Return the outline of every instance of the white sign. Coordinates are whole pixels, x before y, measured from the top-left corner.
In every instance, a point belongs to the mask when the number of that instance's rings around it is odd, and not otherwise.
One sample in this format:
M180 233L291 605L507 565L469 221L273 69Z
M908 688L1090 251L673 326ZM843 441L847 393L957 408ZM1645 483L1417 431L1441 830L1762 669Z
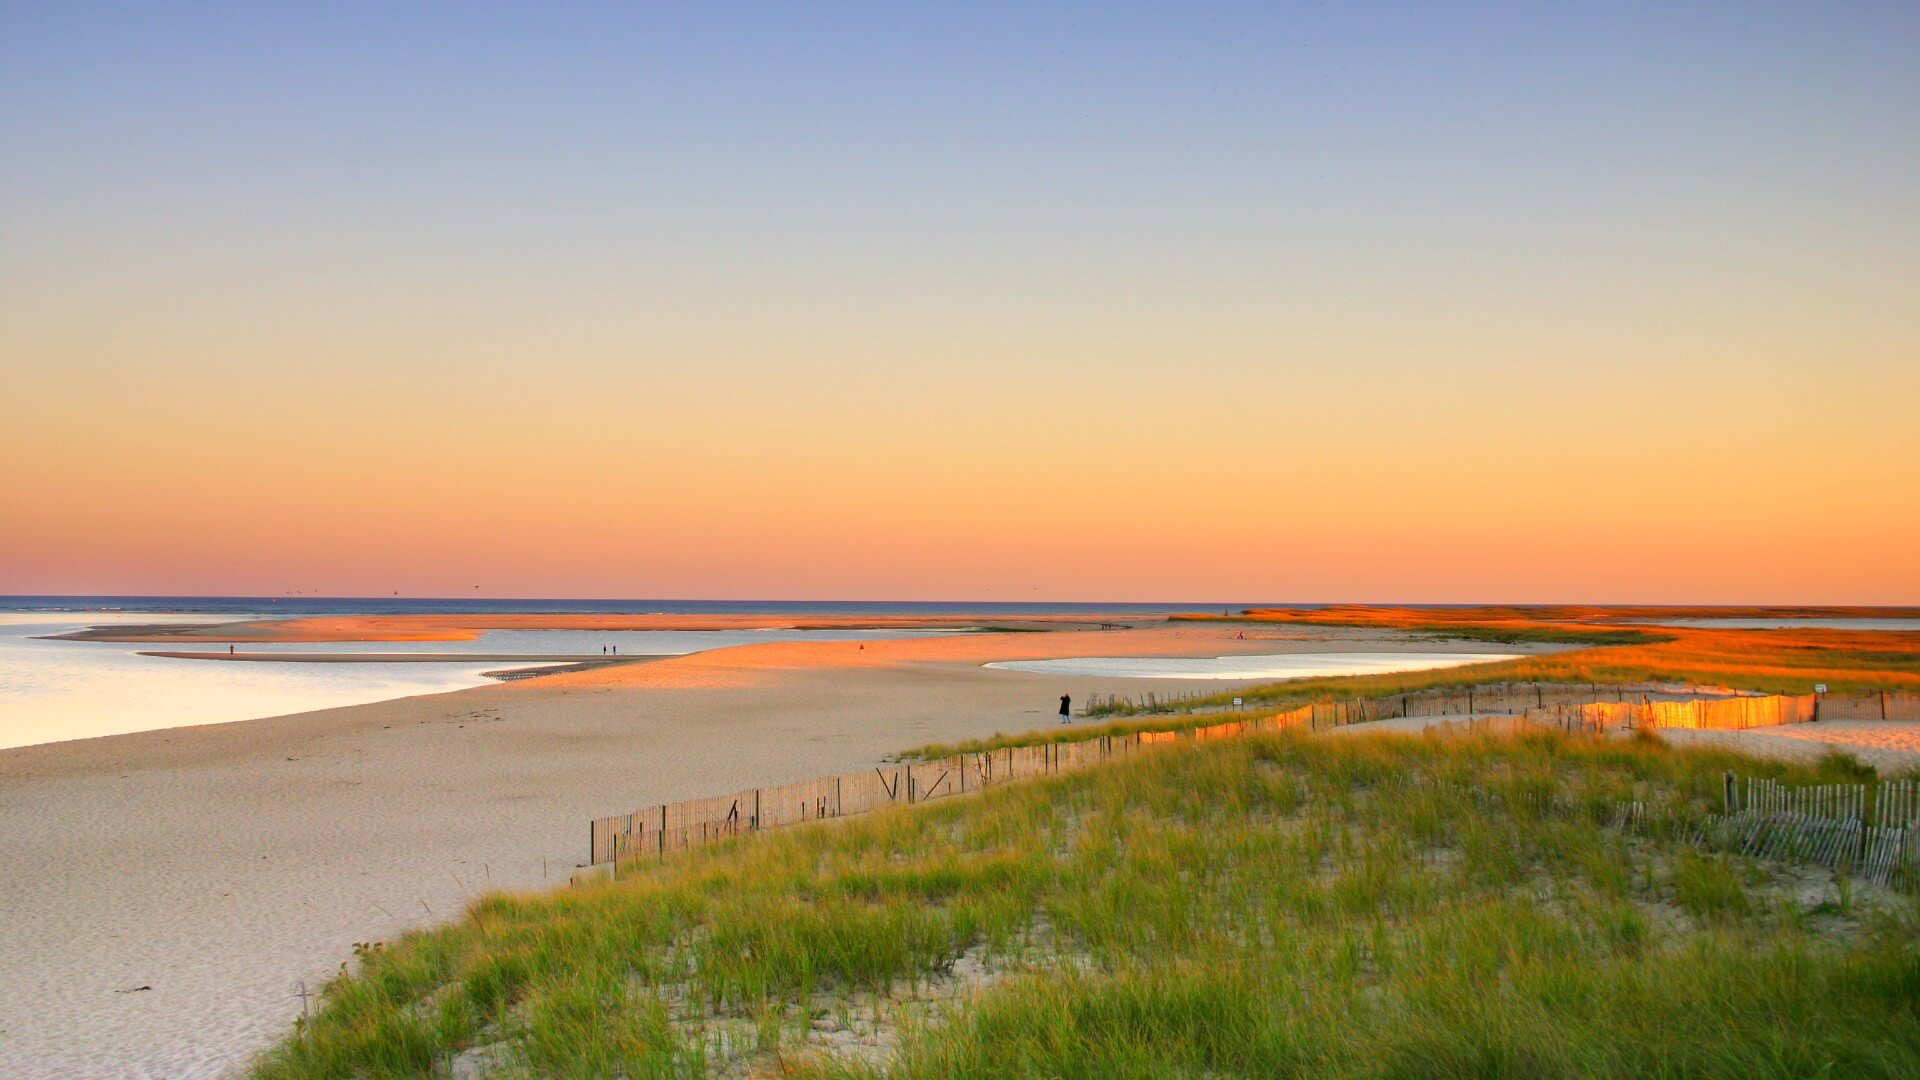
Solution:
M1232 702L1233 706L1238 707L1243 706L1243 700L1239 697L1233 697Z
M1819 694L1823 694L1827 693L1827 684L1821 683L1817 683L1814 687L1814 693Z

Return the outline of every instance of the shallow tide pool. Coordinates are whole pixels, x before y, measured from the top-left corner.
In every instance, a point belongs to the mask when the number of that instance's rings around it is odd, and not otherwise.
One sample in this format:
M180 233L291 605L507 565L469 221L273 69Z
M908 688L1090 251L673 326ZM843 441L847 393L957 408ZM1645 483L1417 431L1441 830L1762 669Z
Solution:
M225 653L225 646L202 640L163 644L46 640L48 636L109 624L207 623L207 615L93 612L0 613L0 749L148 730L253 719L463 689L492 683L485 673L515 667L515 661L490 660L400 663L233 662L142 656L141 651L175 650ZM734 645L786 640L835 640L919 636L911 631L807 631L776 629L702 632L489 631L468 642L245 643L244 652L327 653L574 654L597 660L602 646L618 646L620 656L681 654Z
M1169 657L1094 657L988 663L987 667L1052 675L1136 678L1217 680L1277 680L1419 671L1516 659L1516 654L1417 652L1322 652L1187 658Z

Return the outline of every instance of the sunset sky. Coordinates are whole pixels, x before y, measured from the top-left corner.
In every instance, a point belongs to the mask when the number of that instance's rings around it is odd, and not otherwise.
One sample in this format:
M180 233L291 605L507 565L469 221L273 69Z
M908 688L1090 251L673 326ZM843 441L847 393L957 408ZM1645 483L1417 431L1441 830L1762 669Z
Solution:
M34 5L0 4L0 593L266 594L1026 600L1920 602L1920 9L1902 4L1318 5L952 5Z

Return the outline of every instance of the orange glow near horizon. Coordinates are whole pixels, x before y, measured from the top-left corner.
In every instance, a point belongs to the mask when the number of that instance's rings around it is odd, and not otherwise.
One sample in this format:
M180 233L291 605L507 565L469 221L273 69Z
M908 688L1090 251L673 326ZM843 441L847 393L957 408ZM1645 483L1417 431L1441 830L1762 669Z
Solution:
M1066 413L1053 423L927 421L920 431L870 429L823 394L795 409L833 418L812 432L716 405L711 426L665 415L625 424L606 414L565 422L567 388L552 387L461 426L403 422L334 429L328 415L345 401L234 425L190 397L156 408L176 419L164 427L124 417L66 438L31 417L8 416L7 469L0 481L9 521L0 542L0 591L11 593L258 594L1023 600L1474 601L1893 603L1920 601L1920 506L1877 471L1860 470L1842 447L1753 447L1736 469L1715 446L1664 439L1658 451L1506 437L1487 419L1459 439L1416 419L1361 434L1326 416L1104 425Z
M1461 371L1489 406L1420 402L1371 378L1323 382L1308 400L1286 395L1283 376L1169 365L1166 394L1150 381L1078 395L1064 385L944 385L941 373L894 371L850 400L837 380L792 378L757 392L725 370L679 372L673 407L647 392L653 367L627 373L609 360L578 378L545 378L529 349L527 374L331 380L320 363L241 348L287 380L216 363L109 392L110 366L75 346L59 366L12 373L4 420L0 592L599 597L1472 602L1897 603L1920 601L1920 435L1882 422L1806 427L1777 396L1744 391L1660 402L1580 384L1570 370L1548 424L1501 370ZM1247 409L1223 406L1215 387L1254 381ZM1871 417L1863 394L1836 413ZM1721 423L1684 422L1711 404Z

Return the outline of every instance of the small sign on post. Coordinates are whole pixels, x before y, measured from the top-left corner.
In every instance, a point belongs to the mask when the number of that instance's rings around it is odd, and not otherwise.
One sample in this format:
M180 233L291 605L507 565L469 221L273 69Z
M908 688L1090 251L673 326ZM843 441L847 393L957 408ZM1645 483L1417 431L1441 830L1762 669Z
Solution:
M1821 683L1816 683L1814 686L1814 694L1824 694L1828 692L1827 684Z
M1243 706L1243 699L1240 697L1234 697L1232 700L1233 707L1238 708Z

